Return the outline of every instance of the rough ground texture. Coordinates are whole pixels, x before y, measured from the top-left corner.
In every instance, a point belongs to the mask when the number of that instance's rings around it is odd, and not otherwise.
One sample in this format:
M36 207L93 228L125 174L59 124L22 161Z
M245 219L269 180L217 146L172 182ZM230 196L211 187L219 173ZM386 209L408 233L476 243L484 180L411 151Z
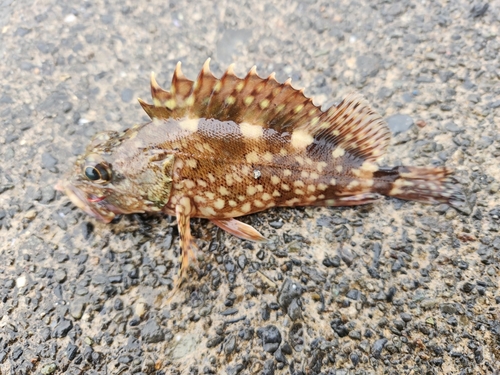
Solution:
M344 1L196 1L85 1L78 5L56 0L0 0L0 374L124 374L493 374L500 368L500 197L500 61L500 7L499 2L439 1ZM160 83L168 83L176 62L182 60L185 74L193 79L207 57L212 57L212 70L218 75L233 61L240 76L255 63L261 76L275 71L282 82L290 75L296 87L303 87L321 103L330 105L344 93L359 90L387 120L395 136L384 164L445 165L454 167L471 203L470 212L459 212L444 206L428 206L391 199L367 207L275 209L245 219L272 240L267 244L252 244L229 236L203 220L193 220L192 227L201 251L200 271L169 301L172 281L178 270L178 236L172 218L134 215L107 226L88 217L52 189L56 181L66 171L96 131L122 129L147 120L135 97L149 98L149 72L156 71Z

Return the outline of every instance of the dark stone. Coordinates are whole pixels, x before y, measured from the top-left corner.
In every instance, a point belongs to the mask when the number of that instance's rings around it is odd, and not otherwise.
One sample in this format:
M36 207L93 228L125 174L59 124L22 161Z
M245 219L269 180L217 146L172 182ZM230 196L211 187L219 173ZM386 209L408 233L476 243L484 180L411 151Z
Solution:
M500 107L500 100L496 100L496 101L490 103L489 106L491 108L496 108Z
M84 359L88 362L91 363L96 364L100 363L103 357L101 353L94 351L93 347L87 346L84 350L83 355Z
M23 27L18 27L14 34L16 36L18 36L23 37L28 34L32 31L32 29L28 29Z
M76 53L83 50L83 44L79 42L78 42L72 47L72 51Z
M230 309L226 309L226 310L221 312L220 314L223 316L225 316L234 315L238 313L238 309L234 308L228 308Z
M64 113L67 113L71 111L73 107L73 105L69 102L64 102L62 105L62 109Z
M270 359L265 362L261 373L263 375L273 375L275 374L274 361L275 360Z
M400 271L403 266L403 265L399 259L398 259L392 264L391 271L392 272L396 272Z
M118 363L127 364L133 361L133 357L129 355L123 355L119 357L118 357L117 361Z
M66 349L66 355L71 362L77 355L78 353L78 347L75 345L71 343L69 343Z
M439 71L439 76L442 82L445 83L449 81L454 75L456 73L454 73L450 71Z
M288 307L287 312L288 316L293 320L291 321L295 321L302 318L302 310L300 305L299 304L298 299L293 299L289 306Z
M259 260L263 260L265 257L265 251L261 250L259 250L256 255Z
M348 335L349 334L349 330L342 320L338 318L334 319L330 322L330 325L336 334L337 333L340 337L344 337Z
M243 340L247 341L251 340L254 336L254 330L251 326L250 328L243 329L238 332L238 336Z
M451 132L458 133L463 131L463 129L459 127L454 123L452 122L450 122L445 125L445 129Z
M405 103L409 103L413 101L414 96L410 93L403 93L402 98Z
M43 341L48 341L51 337L51 333L49 328L43 328L40 335Z
M364 76L375 77L380 69L380 58L376 56L372 55L363 55L356 58L356 64L359 72Z
M390 303L391 302L392 302L395 295L397 291L398 290L394 287L390 287L386 295L386 301Z
M41 52L45 54L51 54L56 51L56 49L55 44L52 43L38 42L36 44L37 49Z
M119 311L123 310L124 306L124 305L123 301L119 298L116 298L114 302L113 308L117 311Z
M483 16L487 11L489 7L489 4L487 3L483 4L477 4L472 7L471 12L472 17L476 18L479 17Z
M96 275L92 275L92 284L95 285L103 285L108 283L108 279L106 275L98 274L94 274Z
M132 89L127 88L122 90L120 95L123 102L127 103L131 101L132 101L134 93Z
M16 361L20 358L23 353L23 351L22 347L18 346L12 350L12 358L15 362Z
M352 300L358 300L360 294L359 290L353 289L351 289L346 295L346 297Z
M350 359L352 364L356 367L359 364L360 358L359 354L356 352L352 352L350 355Z
M73 325L72 321L64 319L61 319L54 329L52 333L52 337L56 338L60 338L65 337L68 333L73 327Z
M387 118L387 124L389 128L394 135L397 135L403 133L407 131L414 125L414 121L413 120L410 116L402 114L396 114Z
M248 263L247 257L244 255L240 255L237 260L237 263L240 269L243 271Z
M288 342L284 342L280 349L285 355L291 355L293 352L293 350L291 346Z
M477 143L477 148L480 150L484 149L488 147L493 144L494 140L492 137L484 136L482 136Z
M432 76L426 75L420 75L416 78L416 82L419 83L430 83L434 82L434 78Z
M274 358L275 356L276 361L287 364L287 361L285 355L283 353L282 348L278 348L274 353Z
M443 111L450 111L452 110L454 106L453 103L444 103L440 105L440 109Z
M229 355L235 351L236 347L236 338L234 335L230 335L226 341L224 345L224 351L226 355Z
M377 359L378 359L381 357L381 353L388 341L389 340L385 338L381 338L383 339L376 340L372 347L372 351L371 352L373 357Z
M139 269L138 267L134 267L128 272L128 276L132 279L138 279L140 275L139 274Z
M297 301L291 310L290 307L293 301L301 296L303 291L303 287L299 284L291 281L290 279L286 279L281 288L278 295L278 302L283 309L288 313L292 313L293 317L289 317L293 319L296 318L300 318L301 314L297 309L298 307Z
M54 167L58 164L58 160L49 153L45 152L42 155L42 167L46 169L50 169Z
M101 22L102 22L107 25L109 25L113 23L114 18L112 14L105 14L100 16Z
M341 261L340 257L336 255L337 256L331 257L327 257L323 260L322 264L327 267L338 267L341 265Z
M454 303L444 303L440 305L440 308L443 313L450 314L456 314L458 310L457 305Z
M25 196L25 200L28 201L34 201L32 200L40 201L42 197L42 193L39 189L34 187L35 186L29 186L26 190Z
M302 272L308 276L309 276L309 278L315 282L322 283L326 282L326 278L322 275L318 269L304 266L302 268Z
M391 89L386 87L381 87L378 92L377 94L378 98L382 99L386 99L389 98L394 94L394 90ZM408 101L411 101L411 97L410 100Z
M0 97L0 103L3 104L12 104L14 103L13 99L9 96L5 94Z
M82 234L84 239L87 240L90 238L94 229L94 225L90 222L86 221L81 224L81 226Z
M165 335L163 331L156 321L152 319L148 321L142 329L141 332L141 336L143 341L147 343L157 343L161 342L165 340Z
M399 319L395 319L394 322L394 326L400 331L402 331L406 326L405 322L404 321Z
M322 364L325 353L323 350L319 349L315 349L311 354L308 361L307 368L311 371L308 373L315 374L320 374L321 372ZM312 347L314 347L314 343L313 341Z
M269 223L270 226L275 229L279 229L285 224L281 221L273 221Z
M268 305L271 310L277 311L280 307L280 305L278 303L274 302L270 302Z
M273 325L270 325L265 327L257 329L257 335L262 341L263 348L266 352L273 353L276 351L281 343L282 339L281 333L277 327Z
M412 320L412 315L408 313L401 313L400 315L401 319L405 322L408 322Z

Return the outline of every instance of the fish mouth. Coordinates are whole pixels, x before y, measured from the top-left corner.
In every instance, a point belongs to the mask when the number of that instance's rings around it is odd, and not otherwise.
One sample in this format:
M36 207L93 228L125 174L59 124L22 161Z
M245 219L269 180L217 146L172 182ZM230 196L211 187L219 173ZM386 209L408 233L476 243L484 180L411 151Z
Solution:
M53 187L57 190L65 193L74 205L81 209L89 215L105 223L111 222L115 217L115 213L111 211L109 205L104 202L106 196L98 196L86 193L82 190L69 183L65 183L60 181Z

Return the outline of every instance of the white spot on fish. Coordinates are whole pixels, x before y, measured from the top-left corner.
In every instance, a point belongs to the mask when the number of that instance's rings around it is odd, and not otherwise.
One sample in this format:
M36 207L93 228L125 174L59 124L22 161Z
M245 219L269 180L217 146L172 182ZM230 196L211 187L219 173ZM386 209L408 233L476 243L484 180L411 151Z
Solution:
M262 136L263 134L263 127L259 125L251 124L244 122L240 124L240 130L243 135L244 136L250 138L257 138Z
M179 125L181 129L186 130L193 132L196 132L198 129L199 119L186 119L179 122Z
M341 157L344 156L345 152L345 150L341 147L336 147L332 152L332 157L335 158Z
M246 154L246 160L247 162L252 164L253 163L257 163L259 161L259 157L256 151L251 151L250 153Z
M213 203L215 204L213 204L215 208L219 210L223 209L225 205L225 201L223 199L219 198Z
M312 144L314 140L313 136L306 131L304 130L295 130L292 134L291 138L291 142L292 146L296 148L303 149Z

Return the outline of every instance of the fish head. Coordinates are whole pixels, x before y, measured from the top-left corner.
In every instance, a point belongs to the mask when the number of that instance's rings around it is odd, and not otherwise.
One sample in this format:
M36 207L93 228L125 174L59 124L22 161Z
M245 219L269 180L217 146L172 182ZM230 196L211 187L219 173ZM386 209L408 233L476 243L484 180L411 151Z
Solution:
M150 150L146 150L134 146L131 142L131 134L128 130L122 133L112 132L99 133L94 137L84 153L78 157L71 171L55 185L55 189L65 193L74 204L88 214L105 223L111 222L117 214L141 213L146 212L159 212L168 201L172 183L171 177L174 158L173 154L162 154L159 158L157 151L152 158Z

